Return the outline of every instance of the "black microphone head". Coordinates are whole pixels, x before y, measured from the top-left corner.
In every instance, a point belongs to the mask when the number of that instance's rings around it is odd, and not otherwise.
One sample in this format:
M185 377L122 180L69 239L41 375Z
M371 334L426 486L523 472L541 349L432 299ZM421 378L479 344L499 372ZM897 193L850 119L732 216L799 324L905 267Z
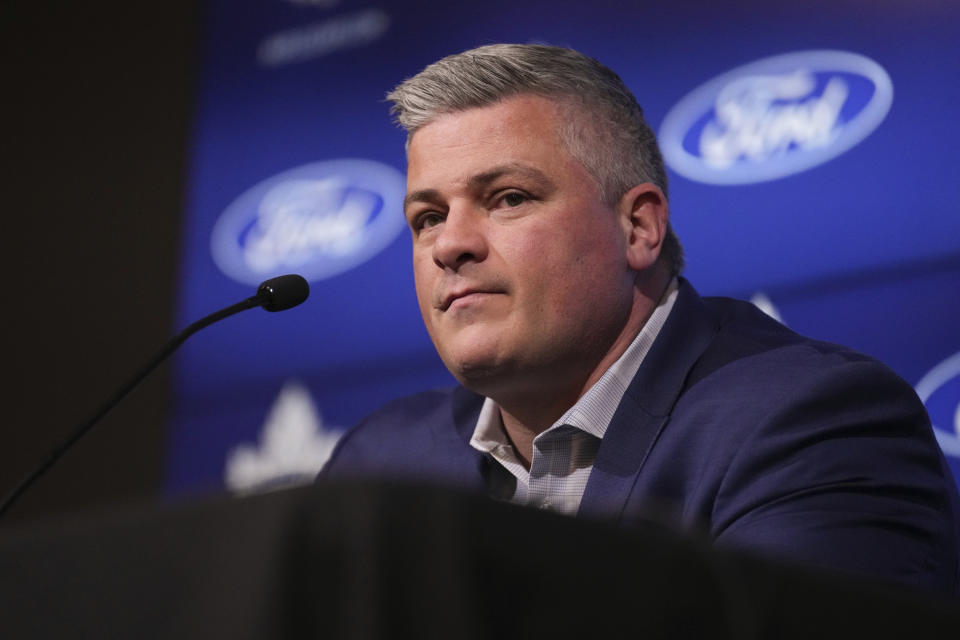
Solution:
M287 274L270 279L260 284L257 291L257 298L261 300L261 306L268 311L274 312L288 309L298 305L305 301L309 294L309 285L304 277L294 274Z

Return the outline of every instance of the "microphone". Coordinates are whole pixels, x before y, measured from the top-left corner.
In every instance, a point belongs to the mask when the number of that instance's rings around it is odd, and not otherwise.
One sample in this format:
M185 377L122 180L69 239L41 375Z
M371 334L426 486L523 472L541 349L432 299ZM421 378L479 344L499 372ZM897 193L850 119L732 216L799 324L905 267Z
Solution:
M258 288L256 298L264 309L271 312L282 311L297 306L306 300L309 294L309 285L303 277L295 274L290 274L274 278L261 283Z
M259 306L270 312L278 312L297 306L306 300L309 294L309 285L301 275L289 274L269 279L260 284L255 295L211 314L193 323L172 338L155 356L112 396L86 421L73 430L61 444L53 449L43 463L21 481L0 505L0 518L5 514L21 495L40 477L71 447L111 410L189 337L198 331L225 318L245 310Z

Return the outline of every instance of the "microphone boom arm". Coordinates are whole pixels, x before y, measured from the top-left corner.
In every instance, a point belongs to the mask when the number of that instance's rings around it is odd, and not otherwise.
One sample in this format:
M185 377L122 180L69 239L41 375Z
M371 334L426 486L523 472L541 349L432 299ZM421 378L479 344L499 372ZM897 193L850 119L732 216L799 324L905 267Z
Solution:
M237 313L260 305L269 311L279 311L295 306L305 300L309 292L308 282L300 276L288 275L271 279L261 284L256 295L213 313L189 325L171 339L124 385L119 389L88 419L73 430L64 441L53 449L44 461L21 481L0 504L0 518L4 515L25 491L60 459L68 450L148 376L155 369L193 334L210 325Z

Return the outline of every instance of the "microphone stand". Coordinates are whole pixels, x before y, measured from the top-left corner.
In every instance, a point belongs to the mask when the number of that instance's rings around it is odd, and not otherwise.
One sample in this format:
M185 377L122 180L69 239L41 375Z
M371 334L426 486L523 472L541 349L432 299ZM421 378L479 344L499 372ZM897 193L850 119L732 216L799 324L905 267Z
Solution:
M0 519L25 491L51 467L84 435L152 372L160 364L192 335L203 328L239 312L261 305L269 311L277 311L292 307L306 299L309 289L305 280L299 276L288 275L272 279L261 284L256 295L213 313L189 325L165 344L162 349L124 385L119 389L87 420L75 428L62 443L54 448L43 462L22 480L0 504Z

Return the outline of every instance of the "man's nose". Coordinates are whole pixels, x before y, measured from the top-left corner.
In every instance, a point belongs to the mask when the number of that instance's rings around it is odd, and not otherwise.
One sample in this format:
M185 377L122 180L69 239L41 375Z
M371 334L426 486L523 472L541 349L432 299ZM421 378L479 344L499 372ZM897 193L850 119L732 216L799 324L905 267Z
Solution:
M451 209L442 224L433 246L433 257L436 264L443 269L457 270L468 262L481 262L487 258L487 242L484 226L484 218L481 212L471 208L466 207L459 209Z

